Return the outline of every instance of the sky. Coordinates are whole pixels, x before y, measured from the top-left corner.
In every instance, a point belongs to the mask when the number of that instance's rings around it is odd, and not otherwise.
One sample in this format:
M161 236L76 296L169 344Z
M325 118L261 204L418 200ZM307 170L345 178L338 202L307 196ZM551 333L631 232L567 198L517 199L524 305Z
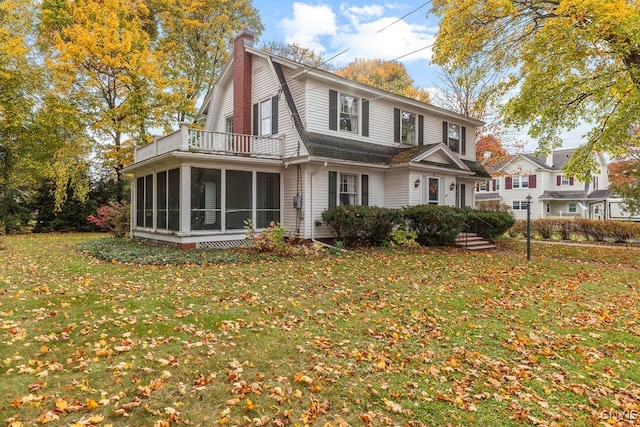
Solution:
M432 90L444 84L439 83L442 77L441 69L431 63L432 48L438 29L438 17L430 13L431 1L412 2L375 0L366 1L358 0L347 1L339 0L314 0L289 2L281 0L253 0L253 5L259 12L264 28L256 46L273 41L297 44L314 50L326 60L332 58L329 63L336 67L345 66L356 58L396 60L402 63L407 69L416 86L422 89ZM563 148L572 148L580 145L588 128L583 125L562 135ZM523 143L525 151L534 151L538 145L522 131L516 131L516 138Z

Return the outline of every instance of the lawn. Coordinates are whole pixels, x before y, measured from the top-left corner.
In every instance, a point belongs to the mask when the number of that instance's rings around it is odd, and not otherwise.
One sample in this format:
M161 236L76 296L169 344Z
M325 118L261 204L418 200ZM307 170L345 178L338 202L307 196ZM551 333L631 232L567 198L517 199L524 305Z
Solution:
M223 261L174 265L145 265L97 260L78 250L77 244L100 235L29 235L3 238L0 260L0 418L7 426L56 425L72 426L275 425L361 426L365 425L490 426L551 425L561 426L634 425L640 416L640 248L595 248L532 244L532 260L527 264L523 242L505 242L495 251L474 253L452 248L405 251L384 249L300 257L218 257ZM180 256L166 249L167 260Z

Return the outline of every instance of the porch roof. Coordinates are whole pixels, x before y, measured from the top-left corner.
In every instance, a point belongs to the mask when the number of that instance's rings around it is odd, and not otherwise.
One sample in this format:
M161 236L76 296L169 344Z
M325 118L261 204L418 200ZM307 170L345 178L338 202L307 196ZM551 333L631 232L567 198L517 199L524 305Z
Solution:
M587 195L585 191L546 191L537 198L544 200L583 200L587 198Z
M310 155L325 158L386 166L408 163L416 159L422 154L436 147L438 143L412 147L393 147L373 144L356 140L317 133L307 132L305 142ZM492 178L478 161L460 159L478 178ZM417 163L457 170L465 170L451 164L431 162L426 159Z

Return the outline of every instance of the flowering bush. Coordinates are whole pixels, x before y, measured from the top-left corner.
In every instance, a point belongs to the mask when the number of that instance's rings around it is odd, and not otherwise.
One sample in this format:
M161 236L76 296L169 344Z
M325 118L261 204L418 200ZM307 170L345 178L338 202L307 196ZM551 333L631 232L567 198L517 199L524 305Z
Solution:
M121 238L125 237L129 230L130 212L130 206L128 202L123 201L121 202L111 202L107 205L100 207L97 211L96 215L90 215L87 220L102 230L111 233L114 237Z

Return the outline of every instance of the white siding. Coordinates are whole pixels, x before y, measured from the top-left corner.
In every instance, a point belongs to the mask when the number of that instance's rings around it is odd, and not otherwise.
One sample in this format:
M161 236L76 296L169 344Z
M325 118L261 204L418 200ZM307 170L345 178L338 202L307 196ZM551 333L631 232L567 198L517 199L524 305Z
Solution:
M282 218L282 224L289 233L293 233L296 231L297 219L297 211L293 206L293 199L297 192L297 180L298 176L297 167L293 166L290 166L283 171L281 176L283 180L283 190L282 198L283 212L281 216Z
M233 115L233 85L230 81L228 84L218 90L222 90L221 101L219 108L209 108L209 114L215 114L214 121L215 124L213 129L209 129L218 132L225 132L225 120Z
M385 183L385 206L392 208L400 208L409 204L409 177L408 171L393 171L388 173L387 172ZM411 187L411 192L420 191Z

